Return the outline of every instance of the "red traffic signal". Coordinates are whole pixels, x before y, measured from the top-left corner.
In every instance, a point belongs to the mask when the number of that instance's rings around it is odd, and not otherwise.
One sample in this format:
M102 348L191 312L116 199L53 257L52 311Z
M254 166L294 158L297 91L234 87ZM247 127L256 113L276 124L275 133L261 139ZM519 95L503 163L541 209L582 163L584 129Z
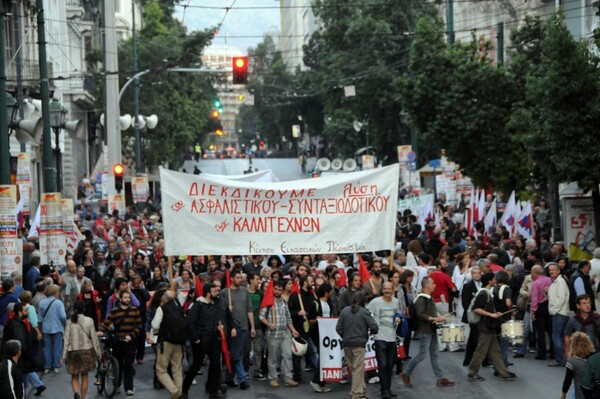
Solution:
M248 76L248 57L232 57L233 69L233 84L246 84Z

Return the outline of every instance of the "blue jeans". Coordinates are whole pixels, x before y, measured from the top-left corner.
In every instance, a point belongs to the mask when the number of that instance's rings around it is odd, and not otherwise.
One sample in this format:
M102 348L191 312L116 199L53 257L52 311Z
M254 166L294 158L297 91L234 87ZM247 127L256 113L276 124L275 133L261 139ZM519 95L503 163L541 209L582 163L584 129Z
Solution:
M419 333L419 351L416 357L412 358L403 372L408 376L410 376L412 372L416 367L425 357L428 350L430 355L430 360L435 376L439 379L443 378L443 373L439 364L439 348L437 335L434 331L433 333Z
M561 365L565 364L564 353L564 330L569 318L568 316L558 314L551 316L552 320L552 343L554 350L555 361Z
M44 385L39 376L36 372L31 372L25 375L25 397L27 397L27 395L29 388L29 382L33 386L33 390L34 389L44 386Z
M61 360L63 348L63 333L59 333L49 334L44 333L43 337L44 367L45 369L56 368L61 368Z
M226 372L226 381L233 381L234 375L237 375L239 385L246 382L246 374L244 369L243 362L244 343L247 338L248 331L237 329L237 333L236 337L230 337L229 342L229 346L230 356L232 368L232 373Z
M382 394L390 392L394 364L396 363L397 353L397 347L395 342L388 342L380 340L375 340L375 349L379 375L380 379L380 385Z

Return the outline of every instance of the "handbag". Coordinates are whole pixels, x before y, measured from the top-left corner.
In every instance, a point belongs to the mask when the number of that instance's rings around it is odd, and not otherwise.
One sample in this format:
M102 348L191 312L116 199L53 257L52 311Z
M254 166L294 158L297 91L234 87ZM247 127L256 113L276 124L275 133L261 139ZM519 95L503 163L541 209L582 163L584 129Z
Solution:
M516 304L516 308L521 311L525 311L528 303L528 297L523 295L519 294L517 298Z

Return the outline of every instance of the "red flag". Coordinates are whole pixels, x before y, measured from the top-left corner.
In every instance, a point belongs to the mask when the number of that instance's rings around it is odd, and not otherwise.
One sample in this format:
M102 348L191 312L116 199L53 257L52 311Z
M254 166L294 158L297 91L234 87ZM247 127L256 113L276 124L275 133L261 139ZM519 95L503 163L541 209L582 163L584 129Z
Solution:
M261 308L273 306L274 304L274 280L271 279L269 282L262 300L260 306Z
M300 288L298 280L295 280L293 283L290 293L291 294L296 293L300 294Z
M232 371L230 356L230 355L226 338L223 330L219 328L219 332L221 337L221 348L226 365L229 372L231 373Z
M230 273L230 269L226 269L225 272L225 276L226 282L225 280L226 288L231 288L231 282Z
M340 277L341 278L336 281L336 286L340 288L342 287L346 287L347 285L347 280L346 273L344 269L338 269Z
M199 277L200 276L195 276L195 292L196 298L205 296L204 295L203 292L203 285Z
M361 280L363 284L369 280L371 276L363 259L359 254L359 272L361 276Z

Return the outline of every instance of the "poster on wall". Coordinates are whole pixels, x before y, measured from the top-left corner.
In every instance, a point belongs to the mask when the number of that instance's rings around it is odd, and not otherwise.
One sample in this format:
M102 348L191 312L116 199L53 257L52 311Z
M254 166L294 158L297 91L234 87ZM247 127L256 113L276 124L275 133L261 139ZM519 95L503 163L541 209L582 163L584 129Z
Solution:
M568 246L570 260L587 260L592 259L594 250L597 246L594 218L594 210L592 198L563 198L563 220L565 244Z
M12 272L22 272L22 242L18 237L15 217L17 204L17 185L0 185L0 279L9 278Z

